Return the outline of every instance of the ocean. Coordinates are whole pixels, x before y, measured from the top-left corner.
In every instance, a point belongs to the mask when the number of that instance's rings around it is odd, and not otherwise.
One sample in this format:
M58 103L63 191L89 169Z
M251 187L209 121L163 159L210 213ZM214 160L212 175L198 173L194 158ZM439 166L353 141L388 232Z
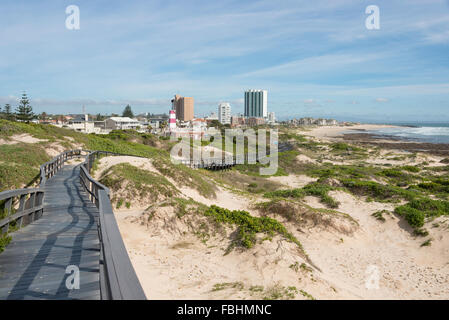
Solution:
M423 122L419 123L387 123L393 125L399 126L401 127L385 128L365 131L368 133L371 133L379 135L388 135L408 140L420 142L439 143L449 143L449 123L426 123Z

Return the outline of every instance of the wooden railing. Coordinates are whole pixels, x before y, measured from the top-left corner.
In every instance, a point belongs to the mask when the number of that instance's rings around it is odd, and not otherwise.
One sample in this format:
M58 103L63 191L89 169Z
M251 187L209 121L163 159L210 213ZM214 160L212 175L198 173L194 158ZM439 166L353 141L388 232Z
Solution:
M109 196L109 189L91 177L90 172L95 159L101 155L123 155L111 152L79 150L70 150L60 154L40 167L40 188L11 190L0 193L0 217L4 217L0 221L1 233L8 232L9 227L13 222L15 227L20 227L30 223L41 217L44 212L43 202L44 192L43 187L46 181L55 175L63 166L65 161L78 157L82 157L84 153L88 153L80 168L80 182L89 195L89 199L95 204L99 211L98 228L101 255L100 266L100 283L101 299L112 300L142 300L146 298L128 255L119 230L113 211Z
M190 159L182 159L178 160L178 162L191 168L218 169L228 168L238 164L251 163L255 163L260 161L270 155L270 150L266 150L266 155L263 155L261 158L257 152L246 153L243 155L234 155L226 154L222 153L222 157L217 157L202 159L194 159L193 157ZM283 152L292 150L293 146L289 143L283 142L285 143L279 143L277 150L279 152Z
M82 185L89 195L90 200L95 204L99 211L98 229L99 233L101 258L100 267L100 276L101 298L105 300L145 300L146 297L130 260L117 224L110 200L110 193L108 188L91 177L90 174L95 159L101 155L113 155L117 156L122 154L100 151L95 151L88 154L80 169L80 180Z
M250 163L255 163L260 160L257 154L247 154L239 157L231 155L227 156L210 158L202 159L180 159L179 162L184 165L197 169L197 168L212 169L228 168L233 166L237 164Z
M13 224L15 228L19 228L28 224L36 220L42 216L43 212L43 200L44 192L40 189L18 189L2 192L0 194L0 205L0 216L3 217L0 221L1 234L7 233L11 224ZM18 208L14 208L16 204L18 204Z
M62 153L57 156L50 161L40 166L40 185L45 184L46 180L52 177L61 169L64 164L64 162L73 158L80 157L83 150L79 149L75 150L70 150Z
M44 189L42 188L46 181L53 176L61 169L65 161L81 156L82 150L72 150L61 153L50 161L40 166L40 183L39 188L29 189L30 188L12 190L3 192L0 193L0 217L2 217L0 223L1 233L7 233L9 229L10 225L14 224L15 228L19 228L28 224L40 218L43 213L43 205Z

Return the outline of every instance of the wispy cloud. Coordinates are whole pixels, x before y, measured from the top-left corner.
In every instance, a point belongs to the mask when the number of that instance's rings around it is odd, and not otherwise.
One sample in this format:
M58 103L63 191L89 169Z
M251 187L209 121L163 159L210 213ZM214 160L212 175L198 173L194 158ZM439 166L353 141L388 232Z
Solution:
M326 55L309 57L258 70L240 75L242 77L249 77L268 76L272 77L277 76L286 76L294 74L302 74L306 76L308 73L323 72L329 72L350 67L354 67L361 64L371 61L379 60L385 58L385 54L330 54Z

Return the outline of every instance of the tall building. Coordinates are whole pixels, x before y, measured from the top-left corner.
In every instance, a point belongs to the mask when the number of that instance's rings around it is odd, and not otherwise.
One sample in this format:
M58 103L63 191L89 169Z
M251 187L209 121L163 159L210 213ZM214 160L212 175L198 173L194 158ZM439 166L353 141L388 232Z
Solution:
M229 103L220 103L218 107L218 119L221 124L231 124L231 107Z
M172 104L172 110L175 110L176 115L176 119L180 120L181 121L191 121L194 117L194 101L193 97L183 97L175 94L175 98L171 100Z
M245 107L244 113L245 117L267 118L267 90L246 90L245 92L245 96L244 100L245 102L244 109Z

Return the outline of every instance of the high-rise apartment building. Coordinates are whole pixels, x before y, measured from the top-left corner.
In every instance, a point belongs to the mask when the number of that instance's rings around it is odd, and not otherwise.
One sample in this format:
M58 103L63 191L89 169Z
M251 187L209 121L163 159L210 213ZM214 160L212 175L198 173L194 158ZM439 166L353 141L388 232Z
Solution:
M221 124L231 124L231 107L229 103L220 103L218 107L218 119Z
M172 109L175 110L176 114L176 119L177 119L181 121L191 121L194 117L194 101L193 97L183 97L175 94L175 98L171 100L172 104Z
M267 90L245 90L244 105L244 113L245 117L267 118Z

